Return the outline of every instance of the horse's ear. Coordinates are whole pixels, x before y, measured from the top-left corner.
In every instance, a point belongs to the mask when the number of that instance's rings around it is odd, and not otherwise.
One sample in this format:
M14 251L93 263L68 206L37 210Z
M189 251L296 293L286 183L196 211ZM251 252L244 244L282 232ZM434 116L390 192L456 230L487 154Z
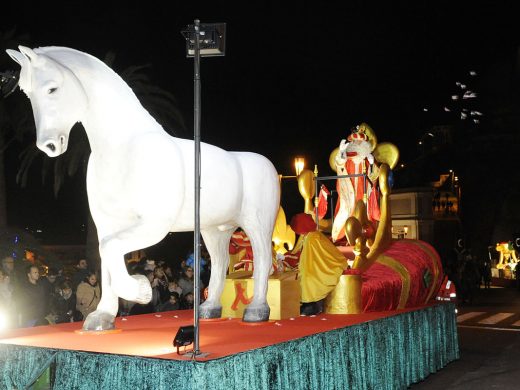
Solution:
M19 48L20 52L27 57L27 58L33 66L41 64L43 61L43 59L31 49L27 47L23 46L20 45Z
M9 49L6 50L6 51L9 56L16 62L21 66L23 65L24 61L26 61L26 58L19 52L15 50Z

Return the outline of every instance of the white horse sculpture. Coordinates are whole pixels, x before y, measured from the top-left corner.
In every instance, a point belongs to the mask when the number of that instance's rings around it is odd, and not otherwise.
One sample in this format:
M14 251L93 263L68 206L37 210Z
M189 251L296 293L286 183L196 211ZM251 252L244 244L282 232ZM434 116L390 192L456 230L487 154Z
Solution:
M37 146L51 158L66 152L71 126L80 121L85 129L92 149L87 170L87 189L90 209L98 231L102 282L102 297L97 309L85 319L83 330L104 330L113 328L119 298L146 304L151 298L151 287L146 277L141 275L130 276L125 266L124 254L156 244L169 232L192 231L194 227L194 141L170 137L141 105L133 92L119 76L97 58L79 51L62 47L46 47L34 49L19 46L20 51L6 50L21 67L19 86L31 100L37 132ZM267 281L271 263L271 237L279 205L279 186L277 171L265 157L249 152L228 152L214 146L201 143L201 185L200 218L201 233L212 260L212 270L207 300L200 307L200 318L215 318L221 315L220 296L222 292L229 259L228 249L230 237L238 226L242 227L250 238L255 256L254 279L254 297L244 314L243 320L249 322L266 321L269 317L269 307L266 301Z

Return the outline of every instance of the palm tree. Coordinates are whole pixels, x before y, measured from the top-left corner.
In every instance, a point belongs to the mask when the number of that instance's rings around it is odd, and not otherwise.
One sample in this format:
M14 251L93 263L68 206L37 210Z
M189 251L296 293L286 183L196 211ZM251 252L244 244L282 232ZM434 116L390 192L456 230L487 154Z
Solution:
M5 229L8 225L6 209L6 185L4 161L6 149L14 142L20 141L26 131L30 131L30 113L26 111L27 103L19 94L13 94L7 99L3 98L4 90L0 95L0 229ZM17 44L25 42L29 39L27 34L17 35L15 28L5 32L0 31L0 52L5 54L5 49L10 48L15 48ZM14 64L8 56L0 56L0 70L14 68Z
M151 65L143 65L139 66L131 66L118 73L133 90L143 105L158 122L162 124L166 131L173 135L186 129L183 118L174 95L158 86L152 84L149 77L145 72ZM77 124L73 130L77 135L70 138L67 152L54 159L44 158L42 169L42 183L45 183L49 175L53 176L54 195L57 196L65 181L67 176L72 177L79 173L86 178L86 172L90 149L85 131L78 132L75 128L83 126ZM17 182L23 187L28 184L30 168L36 160L45 156L37 148L33 141L21 154L21 164L17 176ZM99 265L99 258L97 234L89 211L88 216L87 229L87 258L91 264ZM114 52L109 52L103 61L109 66L113 66L115 59Z

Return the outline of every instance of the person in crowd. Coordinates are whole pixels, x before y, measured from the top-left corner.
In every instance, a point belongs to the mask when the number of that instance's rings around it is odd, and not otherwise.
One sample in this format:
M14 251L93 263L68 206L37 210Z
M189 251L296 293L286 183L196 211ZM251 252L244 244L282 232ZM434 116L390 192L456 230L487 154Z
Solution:
M19 277L19 273L15 266L15 259L11 256L6 256L2 258L2 269L4 276L8 277L10 286L12 291L16 290L21 279L24 281L25 279L25 275L23 275L23 278Z
M187 258L185 263L186 265L186 267L191 267L192 269L195 265L195 260L194 253L190 253ZM203 256L203 251L201 251L200 263L201 271L203 270L206 265L207 262Z
M57 281L58 275L58 270L53 267L49 267L47 273L44 277L40 278L40 283L42 284L45 297L46 297L46 304L45 311L48 315L50 313L51 303L56 297L58 293L58 285Z
M77 289L80 283L81 283L89 276L90 272L88 268L88 263L86 259L79 259L76 265L76 268L72 278L73 286L74 291L77 291Z
M181 287L183 295L184 296L189 293L193 293L194 291L194 277L193 268L191 267L187 267L185 271L183 276L178 280L178 285ZM199 286L201 290L205 287L204 286L201 281L200 283L199 281Z
M176 272L179 277L183 277L188 266L186 260L187 259L181 259L181 260L176 269Z
M170 280L169 284L168 285L168 289L169 293L173 293L173 292L177 293L179 297L182 296L182 288L181 288L176 280Z
M30 327L47 324L45 317L48 313L45 312L46 306L46 298L43 285L39 282L40 276L39 270L37 266L31 264L26 267L26 277L24 281L20 283L19 290L17 293L19 298L20 321L21 327Z
M148 279L150 282L152 289L152 297L150 303L152 307L152 312L154 311L157 306L161 303L160 296L159 283L155 276L155 272L151 270L147 270L149 271L145 271L145 275Z
M182 297L180 307L181 305L181 309L193 309L194 307L194 296L193 292L189 292Z
M76 308L81 314L84 320L91 312L95 311L100 300L101 295L100 288L97 282L97 276L95 272L88 272L87 277L78 285L76 293Z
M171 267L169 264L165 263L163 267L164 272L169 281L174 280L174 275Z
M12 281L14 274L15 270L14 265L14 261L13 257L9 256L7 256L2 259L2 270L4 274L4 276L8 276Z
M146 259L144 263L144 271L150 271L148 270L154 271L156 267L156 263L155 260L151 259Z
M55 323L62 323L79 321L82 319L82 315L76 308L76 297L73 293L71 283L64 280L58 287L57 292L51 301L51 314Z
M13 291L12 286L10 282L10 277L4 274L4 270L0 269L0 309L6 318L6 322L5 326L9 328L14 326L13 320L15 319L15 311L12 299L13 295L12 293Z
M478 284L481 278L476 262L472 255L470 251L467 251L464 259L460 266L460 274L462 298L462 303L472 304L478 287Z
M154 280L151 286L157 288L159 295L159 300L161 304L169 300L169 290L168 292L169 281L162 267L158 265L154 270Z
M176 292L171 292L170 294L169 292L169 297L168 301L165 302L160 304L156 309L157 312L169 311L178 310L180 309L179 296Z
M485 289L489 289L490 287L492 277L491 272L491 264L490 260L486 259L485 258L481 273L482 275L482 280Z
M3 270L0 270L0 304L4 304L11 302L12 294L12 290L10 284L10 280L9 276L5 275Z

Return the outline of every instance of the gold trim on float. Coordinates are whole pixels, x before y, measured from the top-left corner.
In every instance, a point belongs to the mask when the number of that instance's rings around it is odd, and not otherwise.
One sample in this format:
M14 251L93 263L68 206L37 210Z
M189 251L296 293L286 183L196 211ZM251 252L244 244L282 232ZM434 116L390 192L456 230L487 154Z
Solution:
M431 251L431 248L430 248L419 241L415 240L410 240L410 242L414 244L420 248L425 252L426 252L432 261L432 266L434 277L434 279L430 288L430 292L428 294L427 298L424 303L425 303L429 302L432 296L435 291L435 287L439 278L439 274L440 272L436 259L435 253Z
M380 255L377 260L377 263L388 267L395 272L399 274L402 282L402 287L399 302L397 309L401 309L405 308L407 302L409 297L410 287L410 275L408 271L405 266L396 260L388 256L384 255Z
M343 274L340 277L337 285L326 298L325 305L325 313L330 314L358 314L363 313L361 292L362 290L362 279L361 275L347 275Z

